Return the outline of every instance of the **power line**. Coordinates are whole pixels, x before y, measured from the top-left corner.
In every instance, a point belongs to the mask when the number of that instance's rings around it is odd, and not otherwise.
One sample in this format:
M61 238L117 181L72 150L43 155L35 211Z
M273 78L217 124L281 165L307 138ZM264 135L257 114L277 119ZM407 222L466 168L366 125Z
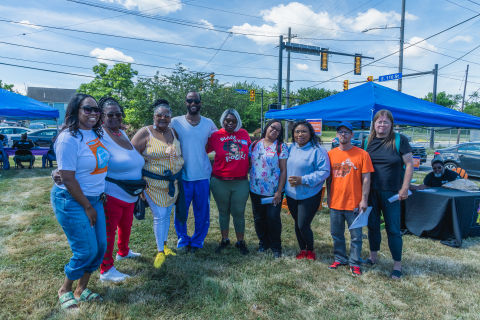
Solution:
M471 52L475 50L480 47L480 45L476 47L470 51L466 53L462 56L458 58L446 65L439 69L439 70L443 69L448 66L454 63L470 53Z
M411 47L427 40L445 32L458 26L479 16L480 16L480 14L477 15L472 17L457 24L450 27L430 36L404 48L403 51ZM367 66L374 63L384 59L398 53L403 50L398 50L398 51L394 52L372 62L364 66ZM334 77L328 80L322 82L318 84L311 86L312 87L317 86L324 83L340 77L347 74L351 72L353 70L350 70L350 71Z
M478 13L477 11L470 9L461 5L456 3L449 0L446 0L446 1L456 5L465 9L473 12Z
M221 46L220 47L215 53L211 59L204 65L200 71L201 72L215 57L221 49L231 35L231 32L225 39Z
M480 6L480 4L471 0L466 0L472 3L476 4Z

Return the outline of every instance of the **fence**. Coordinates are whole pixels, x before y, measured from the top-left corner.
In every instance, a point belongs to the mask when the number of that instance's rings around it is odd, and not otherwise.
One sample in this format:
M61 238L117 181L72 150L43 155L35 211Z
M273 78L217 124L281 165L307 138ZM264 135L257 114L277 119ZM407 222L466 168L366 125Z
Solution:
M457 144L457 139L458 129L454 128L453 129L435 128L435 144L435 148L442 147L447 147L452 146ZM431 129L425 128L411 127L413 128L400 128L398 132L402 133L411 138L410 141L418 143L424 145L425 148L429 148L430 137L430 133ZM470 129L460 129L460 138L459 143L466 142L470 142Z

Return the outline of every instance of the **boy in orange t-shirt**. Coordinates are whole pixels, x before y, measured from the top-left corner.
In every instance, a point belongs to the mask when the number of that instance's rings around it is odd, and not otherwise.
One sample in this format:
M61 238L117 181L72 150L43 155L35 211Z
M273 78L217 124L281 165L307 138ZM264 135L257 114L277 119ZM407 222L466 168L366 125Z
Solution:
M353 134L353 128L351 124L347 122L343 122L336 129L339 142L339 147L328 152L331 168L331 174L327 181L328 194L330 213L331 234L334 241L334 250L335 262L328 267L331 269L336 269L340 266L349 263L351 275L358 276L362 275L361 268L360 255L362 247L362 229L358 228L350 230L351 239L350 248L350 259L346 253L346 247L344 234L345 230L345 220L349 228L359 213L360 212L365 212L367 208L368 195L370 188L370 173L374 171L369 154L364 150L352 145L351 141Z

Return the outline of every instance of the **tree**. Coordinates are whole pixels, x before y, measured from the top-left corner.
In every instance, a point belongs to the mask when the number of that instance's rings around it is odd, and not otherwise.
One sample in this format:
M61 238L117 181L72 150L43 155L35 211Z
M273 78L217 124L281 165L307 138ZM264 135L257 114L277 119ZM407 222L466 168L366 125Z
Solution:
M293 95L293 99L299 100L298 103L299 105L322 99L338 93L339 92L335 90L331 91L323 88L317 88L311 87L309 88L301 88L294 93Z
M89 94L96 98L97 100L104 96L111 96L122 102L129 102L132 98L132 93L135 87L133 80L134 76L138 75L138 71L132 69L130 63L121 63L115 64L112 69L108 69L108 65L104 63L101 63L93 67L92 69L96 76L94 80L86 84L81 84L77 92Z
M0 80L0 88L5 90L13 92L18 93L17 91L13 89L14 87L14 85L12 84L9 85L9 84L2 83L2 80Z
M464 112L471 115L475 116L480 117L480 96L478 92L478 91L474 93L473 93L466 102L465 105Z
M449 108L456 110L459 110L459 105L457 105L461 102L462 98L462 94L448 94L444 91L437 94L436 103L436 104ZM433 94L431 92L426 96L422 99L427 101L432 102Z

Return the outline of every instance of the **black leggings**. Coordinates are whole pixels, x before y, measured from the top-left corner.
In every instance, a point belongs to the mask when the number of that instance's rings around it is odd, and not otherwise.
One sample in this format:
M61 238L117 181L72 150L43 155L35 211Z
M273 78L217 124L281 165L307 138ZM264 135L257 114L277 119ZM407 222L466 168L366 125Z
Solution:
M292 216L295 221L295 231L298 243L301 250L313 251L314 247L314 243L313 232L311 228L311 224L320 205L321 201L321 190L319 193L309 198L302 200L296 200L288 196L286 196L288 207L290 212Z

